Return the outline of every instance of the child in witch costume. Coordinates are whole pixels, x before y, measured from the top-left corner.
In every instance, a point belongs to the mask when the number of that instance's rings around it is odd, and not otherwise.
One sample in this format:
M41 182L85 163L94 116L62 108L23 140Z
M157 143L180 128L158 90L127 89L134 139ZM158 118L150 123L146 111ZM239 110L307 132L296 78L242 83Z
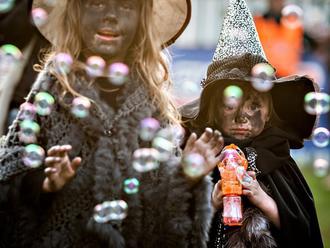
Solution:
M317 116L308 115L304 110L304 97L307 93L316 91L316 85L307 77L292 76L275 80L274 74L275 70L267 61L257 35L252 17L244 0L231 0L224 22L218 45L211 64L208 69L206 79L202 82L203 90L200 98L182 107L182 113L186 120L186 125L189 130L198 134L207 127L220 130L224 137L225 145L235 144L244 152L248 162L248 174L242 179L243 195L246 199L243 205L243 226L235 227L224 226L222 218L222 202L221 180L218 168L213 171L214 189L212 195L212 202L216 212L212 222L210 233L209 247L323 247L315 208L312 194L304 178L295 162L290 155L290 149L298 149L303 147L303 141L311 135ZM235 90L227 98L228 86ZM256 78L254 73L259 70L260 75Z
M0 225L7 228L0 235L0 245L4 247L103 247L206 247L207 232L211 219L211 180L207 175L218 162L217 154L223 145L223 139L212 132L205 132L200 139L191 138L182 154L187 156L194 152L205 158L202 169L198 175L186 176L182 167L180 152L178 145L163 138L170 158L161 160L157 169L158 150L138 149L147 142L140 136L140 122L151 117L156 118L162 127L169 127L180 122L176 110L162 88L169 82L167 65L161 52L162 47L174 42L187 25L190 15L190 2L186 0L158 1L146 0L62 0L51 6L36 0L33 5L48 10L49 19L39 30L53 43L53 50L13 124L6 137L2 139L0 153ZM118 62L126 63L130 69L124 84L120 86L110 84L107 75L91 76L84 63L91 56L102 57L108 66ZM122 76L126 67L122 64L118 64ZM44 150L48 150L43 161ZM38 115L34 115L35 107Z

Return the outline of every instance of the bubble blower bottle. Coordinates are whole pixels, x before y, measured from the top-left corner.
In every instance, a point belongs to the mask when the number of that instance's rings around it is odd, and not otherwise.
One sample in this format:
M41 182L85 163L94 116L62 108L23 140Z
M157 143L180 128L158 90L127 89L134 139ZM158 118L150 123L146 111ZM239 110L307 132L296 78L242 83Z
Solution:
M247 175L246 170L247 170L248 162L245 157L244 153L240 150L238 146L232 144L224 147L220 155L220 163L218 164L218 168L220 172L221 178L221 184L223 196L223 223L228 226L238 226L242 225L242 202L241 198L242 192L242 187L241 183L243 177Z

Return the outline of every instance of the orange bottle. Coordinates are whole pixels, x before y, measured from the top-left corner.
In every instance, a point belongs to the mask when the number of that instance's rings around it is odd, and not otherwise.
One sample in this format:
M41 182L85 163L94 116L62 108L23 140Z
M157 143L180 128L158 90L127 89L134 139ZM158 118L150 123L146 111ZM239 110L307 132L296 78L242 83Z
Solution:
M223 149L220 155L220 162L218 166L221 176L222 181L221 184L223 195L223 221L225 225L232 226L238 226L242 225L242 201L241 203L242 188L241 181L243 176L246 172L248 163L243 152L239 148L238 146L232 144L223 148Z

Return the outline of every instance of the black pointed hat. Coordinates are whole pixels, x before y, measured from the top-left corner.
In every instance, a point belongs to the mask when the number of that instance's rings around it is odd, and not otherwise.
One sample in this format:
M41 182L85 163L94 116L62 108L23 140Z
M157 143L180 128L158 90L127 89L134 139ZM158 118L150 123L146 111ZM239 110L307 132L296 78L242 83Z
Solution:
M265 63L271 66L268 62L259 39L252 16L244 0L230 0L229 7L224 20L218 44L212 62L208 67L207 76L201 83L203 89L200 98L182 107L181 111L184 119L193 119L202 124L207 118L211 96L216 92L219 87L224 87L230 85L243 85L251 82L251 72L254 66L261 63ZM284 124L281 129L293 135L301 141L311 136L316 120L316 116L306 113L304 106L304 98L307 93L317 91L318 87L311 79L306 76L294 76L284 77L277 80L274 75L270 80L273 86L270 91L272 98L275 111Z

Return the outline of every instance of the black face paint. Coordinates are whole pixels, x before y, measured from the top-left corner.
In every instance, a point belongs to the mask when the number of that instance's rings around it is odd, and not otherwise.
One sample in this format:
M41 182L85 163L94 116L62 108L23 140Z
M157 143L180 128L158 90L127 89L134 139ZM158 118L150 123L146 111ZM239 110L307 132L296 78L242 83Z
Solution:
M241 140L252 138L256 136L262 132L268 119L269 111L269 101L267 95L261 95L260 93L247 90L246 92L246 96L238 107L228 107L222 104L219 107L220 130L227 136Z
M140 0L84 0L82 6L82 24L81 31L84 56L99 55L106 59L109 63L117 61L125 61L129 49L132 45L139 25L140 9Z

